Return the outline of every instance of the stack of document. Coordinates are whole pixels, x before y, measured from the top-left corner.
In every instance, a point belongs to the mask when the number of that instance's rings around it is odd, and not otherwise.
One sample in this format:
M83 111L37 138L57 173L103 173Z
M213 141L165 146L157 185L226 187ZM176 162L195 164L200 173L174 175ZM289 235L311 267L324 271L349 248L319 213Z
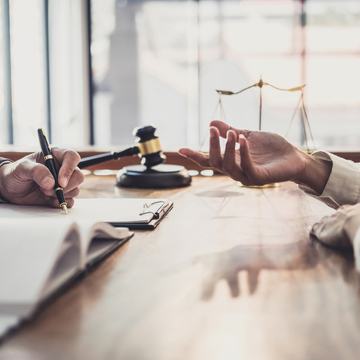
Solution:
M73 208L69 209L69 214L65 215L61 210L42 206L24 206L8 204L0 204L0 227L1 231L0 244L0 337L4 335L8 330L16 326L24 319L30 318L46 299L58 292L133 236L129 228L154 229L172 208L173 204L165 199L77 199Z

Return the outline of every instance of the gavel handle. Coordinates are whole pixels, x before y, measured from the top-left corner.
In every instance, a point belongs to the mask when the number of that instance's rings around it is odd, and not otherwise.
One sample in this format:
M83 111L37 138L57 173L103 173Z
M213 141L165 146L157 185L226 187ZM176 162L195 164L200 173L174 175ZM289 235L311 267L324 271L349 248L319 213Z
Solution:
M120 152L111 152L93 156L88 157L81 159L78 165L80 169L86 168L90 166L102 163L111 160L117 159L123 157L132 156L140 153L139 147L135 146L130 148L129 148Z

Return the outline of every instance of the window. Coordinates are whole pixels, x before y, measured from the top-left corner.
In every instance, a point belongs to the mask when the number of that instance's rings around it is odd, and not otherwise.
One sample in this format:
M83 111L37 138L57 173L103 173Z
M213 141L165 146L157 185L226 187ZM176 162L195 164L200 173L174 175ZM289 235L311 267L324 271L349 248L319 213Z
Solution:
M219 108L214 112L219 99L215 89L237 91L258 82L261 75L264 81L281 88L297 87L306 83L304 95L316 147L335 148L360 147L360 92L357 85L360 74L360 41L358 36L360 24L360 2L354 1L241 0L160 1L92 0L92 52L95 87L94 108L97 141L102 144L120 144L132 142L131 130L136 126L151 123L157 126L164 148L174 150L183 145L199 147L207 133L209 121L213 118L220 118ZM304 145L300 110L289 128L291 118L299 98L299 93L281 92L269 87L263 87L262 129L282 133L298 146ZM259 114L259 88L253 88L237 96L221 97L227 122L239 128L258 129Z
M0 144L12 142L12 129L11 127L12 123L8 122L12 115L8 113L12 111L11 104L11 99L7 96L11 93L9 89L10 81L9 74L4 70L10 68L9 45L9 12L7 7L7 3L3 1L0 7L0 79Z
M38 142L36 129L41 127L46 128L46 95L45 64L42 13L43 9L41 0L33 0L25 2L21 0L10 0L10 32L11 74L13 142L17 145L21 145L26 147Z
M151 124L156 125L164 149L175 150L182 144L198 144L198 41L197 37L198 27L198 6L196 1L136 1L92 0L92 42L91 49L95 89L94 104L95 138L97 143L104 144L130 144L135 141L131 131L137 126Z
M289 88L306 84L304 95L316 148L337 149L358 149L360 145L360 91L357 86L360 75L360 2L353 0L318 1L314 0L94 0L1 0L0 53L0 145L14 144L18 148L38 149L36 129L44 126L53 144L79 149L92 144L104 148L112 147L116 149L133 144L132 130L137 126L152 124L157 126L164 150L175 150L185 145L198 149L208 134L208 123L214 118L222 118L238 128L257 129L259 118L259 87L252 88L238 95L221 97L224 113L219 112L217 89L235 92L258 82L260 78L276 87ZM290 121L299 98L299 93L282 92L269 87L263 87L262 129L281 133L296 145L305 146L299 110L291 126Z
M0 40L3 51L0 56L0 145L13 144L22 149L38 149L37 128L44 127L51 141L62 146L80 147L89 144L89 82L86 67L87 47L85 25L86 2L79 0L2 0Z
M52 142L63 147L72 147L81 148L91 143L91 117L90 88L88 54L87 13L87 2L82 0L49 0L49 67L51 123Z

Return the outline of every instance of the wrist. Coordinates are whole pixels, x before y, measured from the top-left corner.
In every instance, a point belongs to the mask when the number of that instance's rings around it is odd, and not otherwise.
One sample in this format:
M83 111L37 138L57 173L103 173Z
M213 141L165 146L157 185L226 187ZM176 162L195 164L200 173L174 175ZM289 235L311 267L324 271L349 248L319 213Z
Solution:
M303 152L302 151L302 155L304 163L304 171L301 172L295 182L300 185L303 185L315 191L318 195L322 194L329 178L332 168L332 162L330 161L315 158Z

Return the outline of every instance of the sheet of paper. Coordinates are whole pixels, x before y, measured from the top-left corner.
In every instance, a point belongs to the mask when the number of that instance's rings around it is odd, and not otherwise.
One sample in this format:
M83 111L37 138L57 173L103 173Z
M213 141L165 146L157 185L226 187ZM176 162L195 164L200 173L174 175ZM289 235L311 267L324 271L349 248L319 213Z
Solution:
M164 204L166 200L152 199L112 199L77 199L74 208L69 209L69 215L65 215L60 209L41 206L23 206L8 204L0 204L0 227L1 231L0 242L0 314L19 314L26 315L36 303L46 280L52 271L55 261L62 252L64 238L69 238L69 242L82 241L82 246L76 244L76 249L80 249L82 255L79 259L78 264L74 264L74 269L80 269L81 265L80 258L85 259L88 245L89 229L94 222L125 222L148 223L153 217L153 213L159 210ZM66 236L74 233L76 227L82 235L80 240L77 232L77 236ZM127 230L123 229L126 233L124 236L128 234ZM144 211L148 212L142 215Z
M54 262L58 255L64 238L69 228L69 221L63 221L61 226L57 226L58 222L54 222L50 219L45 220L42 218L31 218L25 219L11 218L5 219L0 216L0 227L1 231L0 242L0 313L19 313L26 314L37 297L53 266Z
M68 215L66 215L59 209L42 206L24 206L8 204L0 204L0 218L17 218L40 217L44 218L55 217L57 221L63 221L64 217L73 221L83 218L93 219L97 221L123 223L148 223L153 217L153 213L160 209L167 201L166 199L153 199L119 198L94 198L92 199L76 199L74 207L69 210ZM143 211L147 213L142 215Z
M97 198L93 199L76 199L74 207L71 211L71 214L77 217L84 217L88 218L95 217L98 221L122 223L148 223L153 217L153 213L159 210L163 205L167 203L167 199L144 199L122 198Z

